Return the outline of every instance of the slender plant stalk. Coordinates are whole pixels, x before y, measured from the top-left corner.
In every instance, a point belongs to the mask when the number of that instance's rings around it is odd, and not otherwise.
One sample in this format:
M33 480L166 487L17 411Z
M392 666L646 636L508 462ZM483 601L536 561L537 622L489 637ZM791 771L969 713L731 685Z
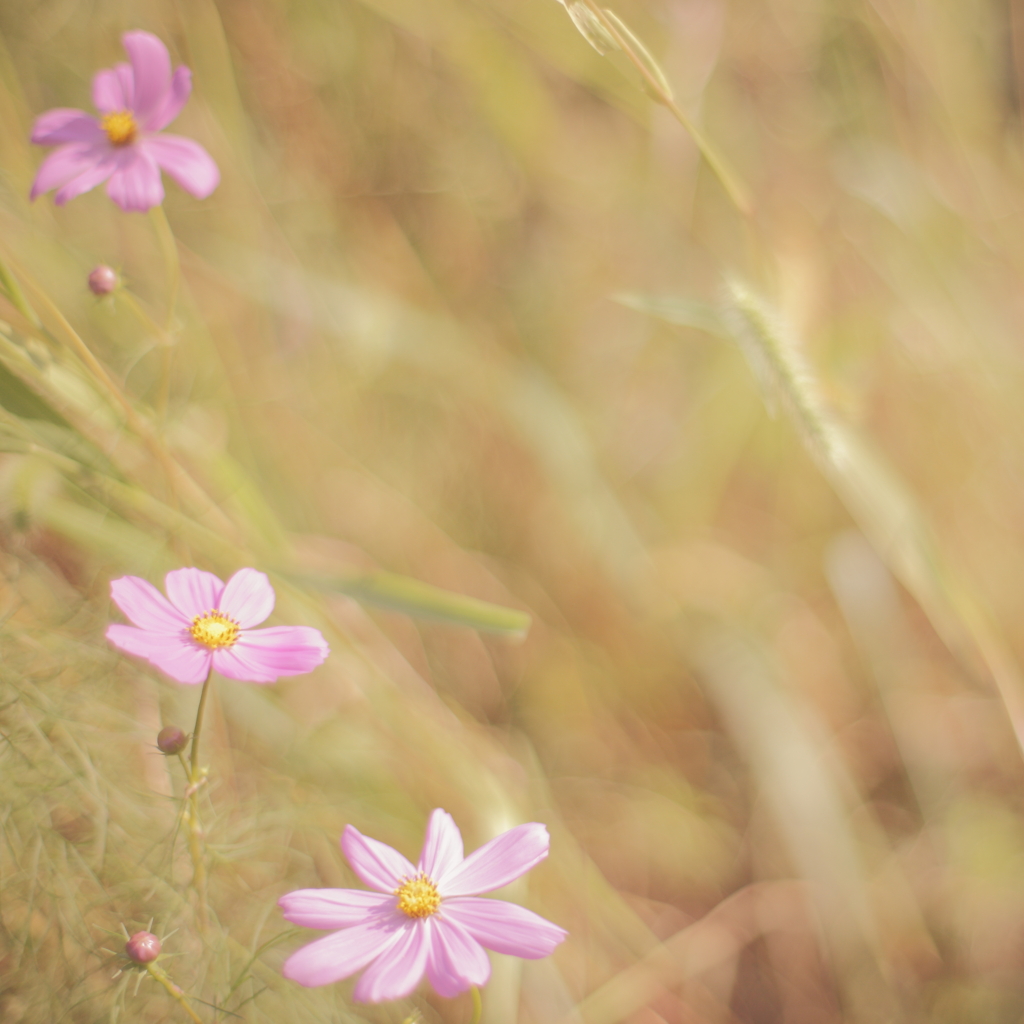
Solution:
M188 777L189 786L186 792L188 801L187 815L189 827L189 848L194 868L193 885L199 898L199 917L201 926L205 928L207 923L206 886L207 878L202 828L199 813L199 792L204 780L199 767L199 759L200 739L207 699L211 688L212 668L204 682L199 703L192 737Z
M750 217L753 213L753 201L746 186L741 183L714 146L699 130L666 90L664 85L637 53L631 42L595 0L582 0L598 20L603 28L636 68L651 91L691 136L701 155L720 182L732 203L743 216Z
M150 210L151 220L154 226L167 271L168 290L167 310L164 329L162 333L161 366L156 407L160 422L165 423L169 398L172 361L171 335L180 284L180 263L176 240L161 203Z
M473 1012L471 1024L480 1024L483 1009L481 993L477 986L472 986L470 990L473 1004Z
M152 962L146 965L146 969L152 978L158 982L181 1006L184 1011L195 1024L203 1024L202 1020L189 1005L184 991L172 981L156 963Z

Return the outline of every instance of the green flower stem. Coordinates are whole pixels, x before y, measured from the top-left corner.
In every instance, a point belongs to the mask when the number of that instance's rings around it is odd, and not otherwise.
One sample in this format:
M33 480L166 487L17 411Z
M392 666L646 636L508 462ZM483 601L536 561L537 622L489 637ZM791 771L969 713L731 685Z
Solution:
M145 968L152 978L158 982L181 1006L191 1020L197 1024L203 1024L202 1020L188 1004L186 995L181 988L171 981L161 968L157 966L156 961L145 965Z
M471 1024L480 1024L483 1009L481 993L477 986L472 986L470 990L473 1003L473 1014Z
M199 899L199 917L201 926L205 928L207 921L206 888L207 878L204 853L203 835L199 813L199 792L205 779L199 767L199 745L206 704L211 687L212 667L203 685L192 736L188 774L189 785L186 791L188 806L185 813L189 827L189 848L194 868L193 883Z
M156 408L161 423L165 421L169 397L172 362L172 349L167 342L173 324L180 284L180 263L176 241L162 205L158 205L149 210L167 271L168 287L167 311L163 335L164 343L161 349L161 367Z

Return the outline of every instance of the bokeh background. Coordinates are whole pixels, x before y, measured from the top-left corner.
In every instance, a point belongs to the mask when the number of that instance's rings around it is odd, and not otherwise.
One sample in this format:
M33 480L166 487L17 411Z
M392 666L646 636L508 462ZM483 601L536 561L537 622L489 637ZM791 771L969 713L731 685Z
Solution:
M453 812L471 848L522 820L548 823L553 854L508 894L571 931L553 958L525 964L499 956L484 996L484 1024L825 1024L838 1021L1017 1022L1024 1016L1024 691L1018 673L1024 566L1024 290L1024 17L1012 0L619 0L614 9L661 65L679 101L750 188L754 212L739 215L671 113L644 93L624 55L596 53L555 0L25 0L0 5L0 254L26 298L0 298L0 1020L70 1022L183 1020L163 989L118 972L122 925L165 935L166 968L204 1020L469 1023L473 1004L429 994L371 1008L351 1004L349 983L307 992L279 977L282 959L310 937L282 921L274 900L291 888L356 885L336 843L346 821L414 856L433 806ZM198 694L108 650L109 578L129 572L155 581L181 563L229 574L245 564L271 571L280 596L275 621L318 625L334 652L318 672L266 688L219 680L206 734L212 928L198 928L187 853L173 832L183 780L153 746L162 723L190 728ZM168 333L165 261L150 217L122 214L99 189L62 208L26 197L43 152L27 143L33 117L55 105L88 108L91 74L123 58L119 35L134 27L156 32L194 73L195 93L172 130L199 139L221 165L222 185L203 203L169 183L165 210L178 242L183 281ZM492 627L383 571L530 614L528 633ZM146 443L81 355L86 344L137 409ZM84 285L95 263L117 266L129 290L99 302Z

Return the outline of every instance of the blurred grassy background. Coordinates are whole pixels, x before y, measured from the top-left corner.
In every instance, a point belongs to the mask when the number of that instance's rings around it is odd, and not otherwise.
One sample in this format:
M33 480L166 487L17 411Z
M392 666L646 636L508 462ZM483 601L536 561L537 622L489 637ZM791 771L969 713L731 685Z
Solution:
M1024 546L1022 355L1024 20L1010 0L911 3L898 0L624 0L614 8L660 60L680 100L750 185L757 212L741 222L678 125L639 91L626 64L597 55L553 0L24 0L0 6L0 255L14 267L42 325L0 298L0 363L49 404L27 407L4 380L0 473L0 1014L5 1021L163 1021L182 1017L161 989L112 979L120 923L167 934L168 970L209 1019L469 1022L471 1004L421 994L399 1005L353 1007L347 984L305 992L278 976L283 956L316 933L292 934L273 903L290 888L355 884L336 846L346 821L414 855L430 808L447 807L473 846L521 820L548 822L553 854L513 895L572 932L551 960L523 964L500 957L484 999L486 1024L628 1024L1019 1021L1024 1013L1024 833L1018 675ZM169 853L180 782L152 746L163 721L190 728L197 691L169 683L106 648L109 578L128 572L155 580L183 561L227 574L242 565L337 576L378 567L532 614L525 642L279 585L279 619L322 627L334 655L316 674L264 688L220 680L207 738L214 929L199 937L181 842ZM92 73L123 58L119 35L130 27L155 31L195 74L195 94L173 130L200 139L223 169L219 190L200 204L168 182L167 214L180 244L183 273L167 415L161 416L159 343L122 298L99 302L84 287L89 269L109 261L158 321L167 307L164 267L150 220L118 211L99 189L61 209L25 198L43 152L26 143L33 117L54 106L88 107ZM801 443L801 403L772 419L739 348L718 333L671 325L621 304L714 315L727 275L741 275L779 311L818 381L800 380L840 433L834 450ZM119 380L180 470L174 495L157 460L76 356L58 310ZM761 323L732 293L734 333Z

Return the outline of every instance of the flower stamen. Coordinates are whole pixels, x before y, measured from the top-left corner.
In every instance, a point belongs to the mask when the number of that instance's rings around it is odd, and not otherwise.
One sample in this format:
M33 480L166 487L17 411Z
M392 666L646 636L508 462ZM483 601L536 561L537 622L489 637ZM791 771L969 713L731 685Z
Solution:
M394 893L398 898L398 909L411 918L423 918L434 914L440 906L441 898L436 886L425 874L421 873L413 878L406 880Z
M218 610L212 609L203 615L195 617L189 629L189 633L196 642L212 650L233 646L239 637L240 627L238 623Z
M101 121L101 126L112 145L119 147L126 146L135 140L137 133L137 125L131 112L127 110L122 110L105 115Z

